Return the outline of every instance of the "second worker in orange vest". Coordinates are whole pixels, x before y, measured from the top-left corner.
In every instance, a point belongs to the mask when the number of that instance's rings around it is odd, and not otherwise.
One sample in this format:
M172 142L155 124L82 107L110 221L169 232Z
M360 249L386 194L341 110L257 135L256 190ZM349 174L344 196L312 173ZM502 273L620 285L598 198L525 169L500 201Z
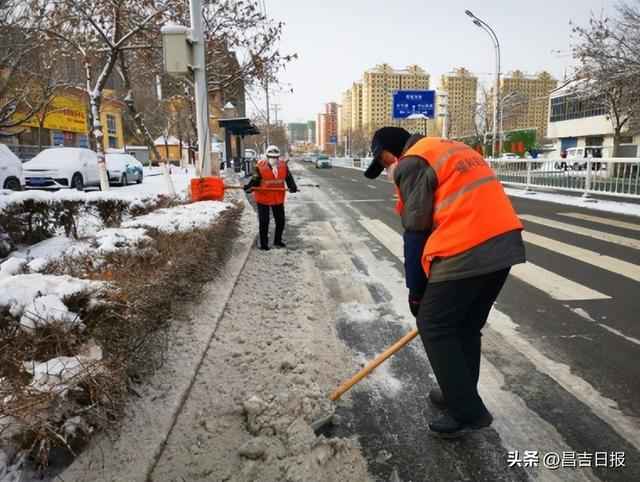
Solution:
M274 246L282 248L286 247L282 237L285 226L285 211L284 207L287 187L290 193L295 193L298 189L286 163L280 159L280 152L277 146L269 146L266 152L267 160L260 160L257 164L254 174L250 182L243 188L253 192L257 206L259 225L260 250L269 250L268 237L268 230L271 210L276 224L275 229Z
M402 219L404 246L406 283L409 290L409 306L416 319L420 335L439 386L429 393L430 402L438 408L447 408L447 413L431 422L428 427L436 436L453 437L489 426L493 419L477 391L481 354L481 331L513 265L525 262L525 251L521 232L523 227L494 172L479 153L462 143L440 138L430 138L411 134L402 128L384 127L374 134L371 149L375 158L364 175L374 179L386 168L396 187L398 198L396 209Z

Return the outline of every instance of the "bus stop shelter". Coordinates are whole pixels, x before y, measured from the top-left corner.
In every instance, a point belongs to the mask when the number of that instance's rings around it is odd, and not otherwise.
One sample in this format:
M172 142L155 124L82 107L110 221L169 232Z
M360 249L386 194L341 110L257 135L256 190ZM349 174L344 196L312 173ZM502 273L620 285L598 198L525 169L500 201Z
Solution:
M260 133L257 127L245 116L240 118L236 118L222 119L218 121L220 127L224 128L225 132L225 156L228 166L233 160L234 172L240 172L244 166L246 174L249 174L249 170L245 164L243 143L246 136L255 135Z

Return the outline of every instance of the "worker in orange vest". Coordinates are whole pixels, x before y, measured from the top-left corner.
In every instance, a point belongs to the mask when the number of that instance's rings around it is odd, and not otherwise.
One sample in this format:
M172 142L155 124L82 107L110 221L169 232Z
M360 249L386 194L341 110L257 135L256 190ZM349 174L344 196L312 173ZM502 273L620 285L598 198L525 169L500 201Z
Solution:
M286 245L282 239L285 226L285 212L284 205L286 197L286 188L292 193L298 192L296 184L286 163L280 157L280 150L276 145L270 145L266 151L266 159L258 161L252 178L248 184L244 186L245 191L252 191L257 205L259 224L259 233L260 241L259 250L269 250L268 237L268 231L271 209L275 220L275 236L273 246L284 249Z
M402 219L406 283L409 290L409 307L416 320L420 335L439 386L429 392L429 399L434 406L447 410L445 414L429 423L431 433L451 439L492 424L493 419L477 391L481 354L481 331L513 265L525 262L525 250L521 232L523 227L494 172L479 153L462 143L445 139L412 135L402 128L384 127L374 134L371 148L374 158L364 175L373 180L386 168L396 187L398 198L396 209Z

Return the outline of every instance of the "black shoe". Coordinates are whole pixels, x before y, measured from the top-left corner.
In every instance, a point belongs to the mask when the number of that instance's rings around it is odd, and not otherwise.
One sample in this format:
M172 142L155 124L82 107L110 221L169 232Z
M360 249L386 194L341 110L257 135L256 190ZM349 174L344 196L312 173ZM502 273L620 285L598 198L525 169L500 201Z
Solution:
M439 409L443 410L447 408L447 404L441 391L438 387L430 391L428 395L429 400L433 406Z
M458 438L468 433L488 427L492 424L493 418L489 412L486 412L475 420L468 423L461 423L448 414L444 415L438 419L429 423L429 428L432 434L442 438Z
M265 251L269 251L270 249L270 247L268 246L259 246L259 249Z
M280 248L286 248L286 244L285 243L281 241L274 242L273 246Z

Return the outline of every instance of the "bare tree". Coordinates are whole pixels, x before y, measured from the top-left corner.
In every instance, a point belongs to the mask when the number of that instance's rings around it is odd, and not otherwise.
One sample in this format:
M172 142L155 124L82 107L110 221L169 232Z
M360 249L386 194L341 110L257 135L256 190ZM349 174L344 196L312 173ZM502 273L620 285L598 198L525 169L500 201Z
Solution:
M640 58L638 51L640 45L640 1L633 4L625 3L620 5L615 18L593 15L588 26L574 26L573 31L577 38L577 42L574 48L574 55L581 63L576 73L576 77L580 81L575 83L574 93L577 98L584 102L604 105L614 131L614 143L613 156L617 157L620 152L620 145L623 132L635 130L640 122Z
M90 105L89 118L91 133L95 141L102 189L107 191L108 185L103 138L104 134L100 118L100 111L105 87L123 51L134 46L137 37L147 30L158 29L164 12L172 5L168 0L111 0L107 2L103 0L60 0L54 3L47 0L39 0L41 7L47 10L48 23L42 30L52 38L70 47L80 56L85 67L86 83L86 90Z
M44 65L40 62L48 60L42 53L44 46L44 37L38 29L47 17L45 9L34 6L19 0L0 0L0 37L2 41L0 47L0 134L12 135L14 129L29 121L44 107L49 104L56 86L56 79L49 75L52 71L47 69L51 62ZM48 52L48 59L56 58ZM41 70L45 70L44 77ZM46 83L46 88L42 88Z

